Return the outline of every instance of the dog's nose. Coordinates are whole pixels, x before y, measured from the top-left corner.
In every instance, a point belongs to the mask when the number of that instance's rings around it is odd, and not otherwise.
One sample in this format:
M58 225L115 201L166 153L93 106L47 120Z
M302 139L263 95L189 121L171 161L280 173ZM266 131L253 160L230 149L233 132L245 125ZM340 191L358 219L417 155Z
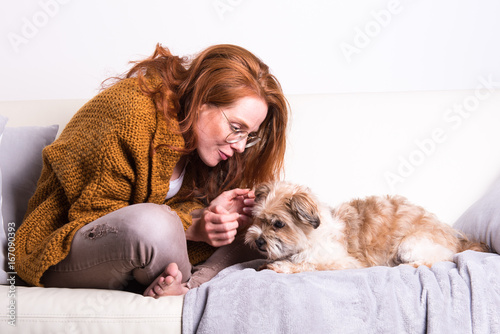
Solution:
M266 242L263 238L259 238L255 240L255 243L259 250L260 250L264 251L263 247L266 243Z

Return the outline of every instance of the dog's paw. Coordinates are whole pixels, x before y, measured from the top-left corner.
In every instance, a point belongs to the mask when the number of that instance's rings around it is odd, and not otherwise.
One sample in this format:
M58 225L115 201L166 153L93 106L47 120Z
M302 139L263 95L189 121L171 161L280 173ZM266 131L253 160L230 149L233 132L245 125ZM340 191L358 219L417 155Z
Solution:
M293 270L289 270L291 269L289 265L285 262L279 261L277 262L269 263L266 265L266 269L269 269L274 271L277 273L283 273L287 274L289 273L293 273Z
M268 262L261 265L257 268L257 271L260 271L268 269L270 270L277 271L278 266L272 265L275 263L270 263Z
M269 267L270 263L265 263L261 265L257 268L257 271L261 271L263 270L270 269Z
M273 264L276 262L267 262L258 267L257 270L258 271L260 271L268 269L271 270L278 272L280 272L278 268L279 267Z
M277 266L273 263L270 263L266 264L264 269L267 269L272 270L279 273L282 271L279 268L279 266Z

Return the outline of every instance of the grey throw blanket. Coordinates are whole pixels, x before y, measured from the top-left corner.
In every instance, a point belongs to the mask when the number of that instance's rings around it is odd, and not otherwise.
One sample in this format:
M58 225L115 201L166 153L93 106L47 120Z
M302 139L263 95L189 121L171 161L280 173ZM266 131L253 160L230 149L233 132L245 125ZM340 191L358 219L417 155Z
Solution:
M183 310L183 333L401 333L500 333L500 255L467 251L456 256L454 262L444 262L436 264L430 269L426 267L415 268L404 265L397 267L376 267L364 269L286 274L278 274L269 270L255 271L262 262L258 260L236 265L226 269L209 282L189 291L185 298Z

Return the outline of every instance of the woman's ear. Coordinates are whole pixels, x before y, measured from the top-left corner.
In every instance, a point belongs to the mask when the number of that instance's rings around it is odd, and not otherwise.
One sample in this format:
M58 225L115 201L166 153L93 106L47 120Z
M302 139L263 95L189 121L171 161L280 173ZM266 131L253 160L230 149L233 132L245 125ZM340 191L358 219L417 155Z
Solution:
M200 114L201 113L206 111L210 109L211 105L209 104L202 104L199 109Z

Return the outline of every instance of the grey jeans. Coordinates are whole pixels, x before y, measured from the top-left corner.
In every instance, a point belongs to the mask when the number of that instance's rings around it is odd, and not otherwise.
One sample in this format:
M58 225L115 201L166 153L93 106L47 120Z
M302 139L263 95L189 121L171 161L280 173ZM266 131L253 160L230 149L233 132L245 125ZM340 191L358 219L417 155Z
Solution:
M180 218L166 205L145 203L128 206L108 214L81 228L74 236L68 256L58 264L49 268L42 277L42 283L47 287L90 288L96 288L142 292L141 288L148 286L159 276L170 263L175 262L182 273L184 282L188 281L188 287L193 288L209 280L221 270L230 265L261 257L258 253L245 247L240 237L233 244L219 248L203 265L192 268L188 258L185 234Z

